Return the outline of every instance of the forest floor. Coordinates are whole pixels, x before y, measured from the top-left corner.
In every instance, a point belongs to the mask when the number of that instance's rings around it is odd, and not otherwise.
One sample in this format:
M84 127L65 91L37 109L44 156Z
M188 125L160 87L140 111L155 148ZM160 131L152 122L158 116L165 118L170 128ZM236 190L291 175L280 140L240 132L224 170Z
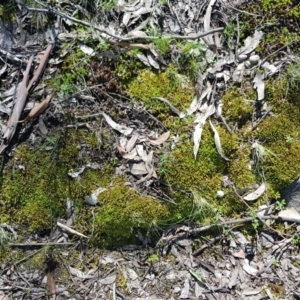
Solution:
M281 191L300 176L300 108L299 104L300 84L300 9L297 1L273 1L165 1L161 0L121 1L34 1L15 1L0 6L0 119L1 133L0 258L0 299L148 299L300 299L299 286L300 204L282 198Z

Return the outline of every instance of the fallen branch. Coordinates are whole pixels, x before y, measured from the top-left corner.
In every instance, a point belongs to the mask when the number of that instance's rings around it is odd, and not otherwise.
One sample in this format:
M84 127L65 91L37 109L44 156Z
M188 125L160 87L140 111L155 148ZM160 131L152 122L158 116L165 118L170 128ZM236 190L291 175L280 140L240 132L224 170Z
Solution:
M52 44L50 44L45 51L38 68L34 73L33 78L29 81L29 75L31 67L33 62L34 56L31 56L28 61L27 65L20 88L17 92L16 98L12 112L7 123L7 128L3 136L2 144L0 147L0 155L4 151L11 141L15 133L17 127L20 120L21 115L25 106L26 101L29 94L35 88L36 84L40 78L47 63L52 49Z
M228 225L239 223L244 223L251 222L259 218L257 217L246 217L246 218L234 220L227 221L219 223L216 223L208 225L198 228L192 228L183 232L179 232L178 234L170 236L164 236L158 241L157 246L160 246L161 244L174 242L175 241L187 238L192 236L196 236L205 231L207 231L213 228ZM270 216L260 216L259 219L260 221L265 220L273 220L283 222L287 222L300 224L300 219L289 218L287 217L283 217L272 215L268 215Z
M59 246L57 247L66 246L73 246L77 244L75 243L50 243L44 242L46 243L9 243L8 245L11 247L28 248L36 248L48 246Z

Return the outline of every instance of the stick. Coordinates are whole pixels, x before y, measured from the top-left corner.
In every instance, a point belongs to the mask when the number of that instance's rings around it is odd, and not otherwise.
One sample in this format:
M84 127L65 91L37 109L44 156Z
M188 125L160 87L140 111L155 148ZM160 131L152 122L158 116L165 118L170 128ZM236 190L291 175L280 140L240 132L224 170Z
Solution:
M59 222L57 222L57 226L58 226L70 232L71 233L72 233L81 237L88 238L88 237L77 231L72 229L66 225L63 224Z

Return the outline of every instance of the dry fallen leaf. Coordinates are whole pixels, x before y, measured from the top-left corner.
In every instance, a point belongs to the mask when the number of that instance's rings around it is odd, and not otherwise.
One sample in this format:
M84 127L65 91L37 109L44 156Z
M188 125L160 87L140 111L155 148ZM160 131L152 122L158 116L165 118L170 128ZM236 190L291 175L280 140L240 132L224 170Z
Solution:
M146 65L146 66L150 66L150 64L147 58L144 54L136 54L136 55L140 61Z
M134 147L137 140L139 136L140 135L136 133L136 135L135 133L127 143L125 147L125 148L127 152L131 152L131 151Z
M153 145L157 145L157 146L162 144L169 138L170 134L170 132L168 131L166 132L161 135L155 140L149 139L150 143Z
M300 215L298 211L294 208L293 207L289 207L285 209L280 211L278 214L279 217L289 218L296 219L300 220Z
M132 133L133 129L134 128L125 127L127 126L120 125L112 120L112 118L103 112L103 115L108 124L114 129L118 131L126 136Z
M50 293L50 300L55 300L56 298L56 287L54 279L51 273L52 272L48 272L47 275L47 285L49 289Z
M262 74L258 72L253 80L254 87L257 91L257 99L258 101L262 101L264 99L265 95L265 84L263 80L263 74Z
M81 279L89 279L94 277L95 276L92 274L90 274L94 272L90 272L86 274L81 271L78 269L74 268L70 266L69 265L69 270L72 275L77 277Z
M233 252L232 255L237 258L240 258L245 259L245 252L241 249L237 252Z
M244 42L244 46L239 49L238 50L238 55L244 54L245 55L249 54L250 53L259 45L260 41L262 38L264 34L262 31L258 31L256 30L253 37L250 36L245 39Z
M140 162L142 163L133 164L130 169L131 174L136 175L143 175L148 174L148 172L146 168L146 166L144 162Z
M196 124L193 135L194 146L193 151L194 149L194 157L196 160L197 155L200 145L203 128L203 127L206 122L207 118L208 118L215 113L215 107L214 103L213 103L208 106L209 105L204 104L200 107L201 115L200 113L194 122Z
M255 191L243 197L244 200L249 201L253 201L257 199L261 196L263 195L266 190L266 186L265 183L262 183Z
M240 266L238 266L240 265L236 266L236 268L232 271L230 280L228 284L228 286L230 289L237 284L237 280L239 272L239 270Z
M150 54L152 53L150 52L147 53L147 58L152 67L154 67L154 68L159 70L160 68L159 64L155 59L154 55Z
M38 104L34 106L27 116L22 122L26 121L30 121L30 120L34 119L40 115L48 108L52 95L48 95L45 99Z
M226 157L224 153L222 148L220 139L219 134L215 127L213 125L210 119L209 121L210 125L214 133L214 139L217 150L221 157L227 161L231 160L230 159Z

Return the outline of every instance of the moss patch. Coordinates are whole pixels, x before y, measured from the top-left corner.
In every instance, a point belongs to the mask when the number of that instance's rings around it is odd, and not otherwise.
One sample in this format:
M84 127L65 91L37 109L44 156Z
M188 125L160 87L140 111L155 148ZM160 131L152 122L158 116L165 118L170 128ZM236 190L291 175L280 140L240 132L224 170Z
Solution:
M68 198L73 200L76 206L82 207L85 195L89 195L93 189L102 184L108 184L112 171L109 161L105 162L101 170L87 170L80 180L74 180L67 175L71 170L88 162L88 158L83 156L78 148L81 142L87 143L87 148L91 150L94 146L89 144L89 140L93 140L92 133L87 134L83 131L72 130L67 132L64 137L59 138L51 151L45 151L43 143L39 149L30 149L27 145L19 146L17 150L14 154L14 161L2 172L2 180L0 202L0 208L1 222L17 223L24 226L25 228L35 232L50 228L52 223L55 222L57 217L65 217L66 201ZM47 144L47 140L43 142Z
M121 244L124 240L128 242L136 241L137 237L136 238L137 229L144 233L148 231L152 234L152 227L160 223L164 220L169 217L169 211L166 205L155 199L138 193L137 190L125 184L124 178L118 177L114 179L111 187L99 195L99 201L101 202L101 206L95 216L97 234L95 238L100 245L110 246L112 245L117 246Z
M138 76L128 85L128 95L134 99L143 102L147 108L150 108L151 112L161 120L168 128L172 128L178 116L174 116L169 107L159 100L153 99L153 97L161 97L166 99L179 110L184 111L188 108L195 94L195 89L191 81L184 75L178 74L177 69L173 67L171 67L164 72L152 72L149 70L145 70L138 72Z

